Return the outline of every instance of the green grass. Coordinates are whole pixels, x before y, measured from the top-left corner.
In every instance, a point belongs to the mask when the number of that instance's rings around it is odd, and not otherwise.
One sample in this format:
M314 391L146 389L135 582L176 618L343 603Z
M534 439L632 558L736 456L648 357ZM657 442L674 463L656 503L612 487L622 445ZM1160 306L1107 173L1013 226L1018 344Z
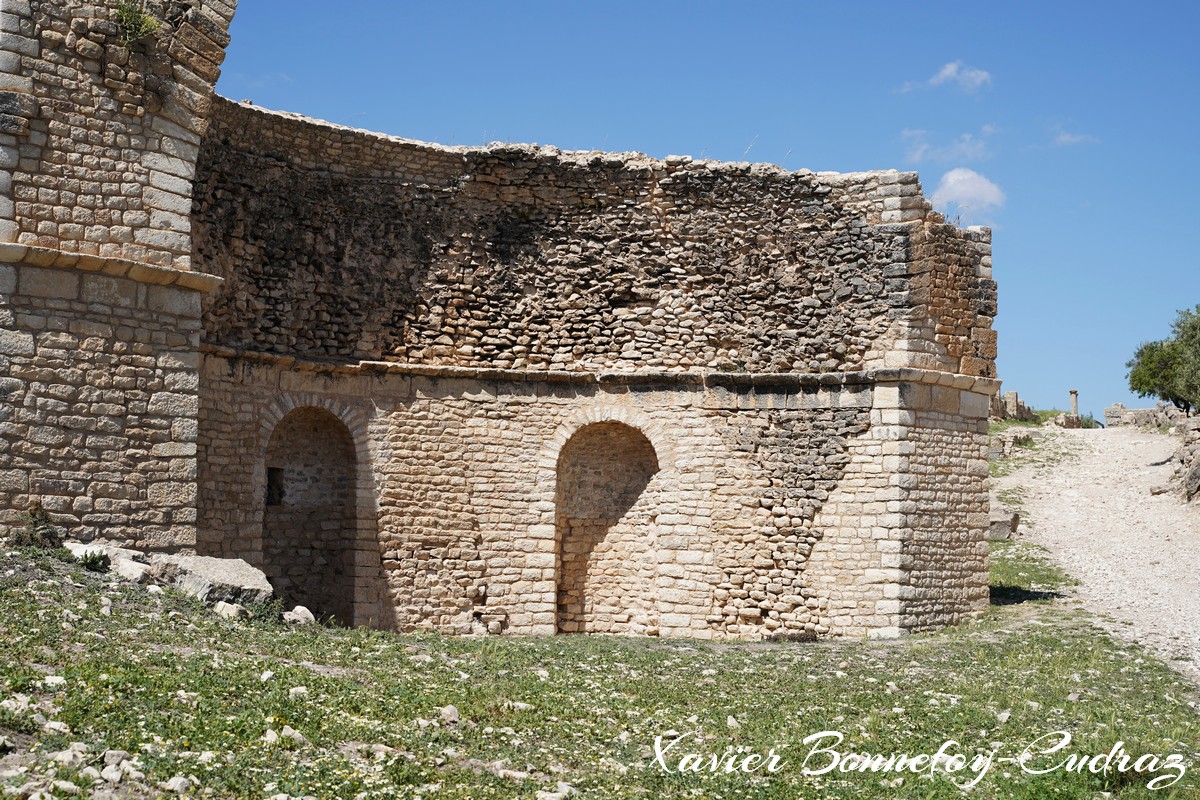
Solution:
M991 542L990 581L994 597L999 590L1015 590L1023 592L1033 592L1056 593L1068 587L1078 585L1078 581L1049 561L1046 548L1025 541Z
M995 435L1006 430L1013 428L1036 428L1042 425L1042 420L1035 421L1013 420L990 420L988 431L989 435Z
M1103 755L1120 739L1130 753L1183 753L1192 763L1200 758L1200 728L1190 687L1160 663L1104 634L1087 616L1059 602L1015 602L953 630L890 642L726 643L591 636L536 638L454 638L318 628L284 628L266 619L230 622L174 591L159 595L62 561L7 555L0 570L0 703L23 693L34 707L0 717L0 735L35 737L17 748L29 772L6 780L16 786L49 773L49 755L74 741L87 743L92 764L107 747L137 753L149 787L180 774L198 779L197 797L229 798L312 795L322 798L531 798L565 780L585 798L961 798L944 775L802 774L804 736L834 729L848 737L842 749L875 753L933 753L946 739L957 739L970 754L996 746L1009 757L1040 735L1066 730L1076 738L1069 751ZM970 794L982 798L1193 797L1200 784L1191 771L1171 789L1149 791L1146 777L1126 773L1026 775L1011 764L997 764ZM694 748L708 755L731 747L783 753L784 767L774 775L666 775L651 758L655 737L670 731L701 731L705 740ZM997 545L992 580L999 591L1056 592L1068 580L1025 544ZM307 741L266 744L263 734L288 724ZM71 727L66 735L40 732L34 712ZM57 769L56 778L86 784L80 767ZM453 703L462 717L456 725L443 722L439 710ZM43 685L47 673L67 679L56 689ZM101 614L101 594L112 598L111 617ZM354 743L385 746L376 755Z
M1032 410L1037 416L1037 420L989 420L989 435L993 435L1014 427L1028 427L1033 428L1040 427L1050 420L1066 412L1060 409ZM1083 417L1085 421L1091 418L1090 414Z
M1000 504L1016 512L1021 512L1024 507L1026 492L1026 488L1018 486L1001 489L996 492L996 498Z

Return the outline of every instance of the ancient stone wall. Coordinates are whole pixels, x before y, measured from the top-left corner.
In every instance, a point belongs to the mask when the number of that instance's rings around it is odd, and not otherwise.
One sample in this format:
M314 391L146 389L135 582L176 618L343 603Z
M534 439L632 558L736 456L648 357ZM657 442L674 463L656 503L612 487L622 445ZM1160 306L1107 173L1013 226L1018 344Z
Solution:
M996 395L992 398L989 415L991 419L1001 420L1038 421L1040 417L1026 404L1020 400L1018 393L1014 391Z
M898 588L911 572L927 583L941 575L972 592L940 605L924 625L945 624L979 608L987 571L972 518L981 500L979 438L984 416L970 417L964 446L916 436L891 407L873 410L875 403L898 403L866 377L696 375L690 379L509 371L484 375L446 368L417 369L380 363L349 367L247 355L210 353L205 359L201 408L200 551L242 556L269 569L263 526L268 442L283 407L323 407L347 422L372 472L357 482L360 509L377 502L378 547L369 535L347 543L362 589L354 621L404 628L529 633L593 630L713 637L783 634L862 634L874 629L902 630ZM946 555L922 551L912 532L915 521L890 504L910 501L892 454L915 453L929 459L929 473L973 470L957 488L931 495L923 525L960 524L945 533ZM987 396L948 387L946 398L974 397L986 416ZM613 587L620 587L628 603L615 612ZM901 576L901 548L917 546ZM924 583L913 592L914 601L927 597ZM937 373L911 373L936 382Z
M158 33L135 42L126 42L114 11L116 3L53 2L49 0L5 0L0 6L4 42L0 73L0 240L62 251L186 269L191 258L191 180L225 46L234 3L223 1L149 3L148 10L159 22Z
M0 0L0 279L0 365L6 370L0 419L0 522L39 498L76 534L245 558L265 569L279 592L343 623L475 633L615 632L704 637L891 635L951 623L981 608L986 584L985 416L995 385L990 232L953 227L932 211L913 172L834 174L627 154L579 153L516 145L455 149L351 130L211 97L233 7L225 1L148 3L162 27L155 38L124 44L110 4Z
M1193 418L1186 418L1177 422L1183 441L1179 449L1173 454L1172 459L1176 464L1176 469L1172 480L1185 501L1192 501L1200 492L1200 420Z
M1158 401L1154 408L1134 409L1126 408L1122 403L1117 403L1104 409L1105 423L1107 427L1116 427L1125 425L1158 427L1163 426L1174 426L1186 420L1188 415L1182 410L1170 403Z
M152 549L183 549L195 545L200 294L220 281L187 270L191 259L191 178L234 5L226 1L148 3L148 10L161 22L156 35L125 43L111 2L86 3L45 0L0 0L0 375L0 522L10 522L33 502L42 502L73 536L106 538Z
M838 176L677 158L659 161L635 154L568 153L530 147L448 148L358 132L218 100L197 168L195 223L197 265L227 281L206 305L206 341L213 345L315 359L380 360L448 366L579 371L657 369L674 371L823 372L906 366L992 376L995 340L990 329L995 300L987 235L942 224L904 225L931 215L914 174L889 172Z
M988 544L977 535L980 528L987 525L989 511L987 434L988 396L952 386L901 385L902 415L913 420L903 440L908 446L907 462L901 469L901 484L906 490L900 506L900 526L909 532L901 548L900 629L909 631L932 630L961 619L969 611L988 604Z
M33 502L41 502L71 533L84 538L100 537L140 547L158 549L192 545L195 539L196 424L200 327L198 292L173 286L149 286L127 278L52 267L0 264L0 522L11 522Z

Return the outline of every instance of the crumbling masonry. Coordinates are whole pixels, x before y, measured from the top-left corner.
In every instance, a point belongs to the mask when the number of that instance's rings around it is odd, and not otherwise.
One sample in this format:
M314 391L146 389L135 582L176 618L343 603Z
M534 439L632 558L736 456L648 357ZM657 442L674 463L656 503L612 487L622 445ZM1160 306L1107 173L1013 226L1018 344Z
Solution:
M990 232L947 225L923 197L915 173L836 173L524 146L444 147L348 129L214 97L233 0L150 3L162 23L155 37L125 46L110 3L0 0L0 523L38 500L78 537L246 559L263 568L282 595L347 624L497 633L610 632L710 638L797 634L886 636L954 623L987 604L987 414L995 390Z

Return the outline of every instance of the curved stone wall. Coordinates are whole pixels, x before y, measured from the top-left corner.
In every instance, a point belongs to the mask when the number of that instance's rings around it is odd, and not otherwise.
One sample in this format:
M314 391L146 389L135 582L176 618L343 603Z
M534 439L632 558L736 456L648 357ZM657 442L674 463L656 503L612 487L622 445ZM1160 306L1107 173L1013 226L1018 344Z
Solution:
M994 306L989 257L979 235L937 223L913 173L817 174L758 165L652 159L635 154L571 153L532 147L449 148L370 134L218 100L198 164L194 219L196 266L226 280L206 305L206 340L216 346L323 360L378 360L446 366L578 371L621 370L796 372L853 371L886 364L992 375L986 348ZM899 344L925 336L920 348Z
M244 558L269 569L291 598L309 598L341 621L407 630L533 634L596 629L668 636L885 635L946 625L980 609L986 600L986 413L995 382L990 231L957 228L932 211L913 172L837 174L516 145L445 147L357 131L212 97L234 4L225 0L148 2L162 26L156 38L123 43L112 0L94 4L0 0L0 465L0 523L39 501L76 535ZM313 454L270 438L295 409L320 409L340 458L337 499L288 515L287 476ZM646 483L620 515L600 502L608 482ZM640 431L588 455L588 432ZM308 572L345 582L334 594L302 585Z

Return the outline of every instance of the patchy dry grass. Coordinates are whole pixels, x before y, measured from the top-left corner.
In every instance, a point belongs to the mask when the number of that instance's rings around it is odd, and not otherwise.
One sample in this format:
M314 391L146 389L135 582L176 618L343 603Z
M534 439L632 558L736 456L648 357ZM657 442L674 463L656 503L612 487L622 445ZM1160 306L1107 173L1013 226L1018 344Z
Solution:
M989 461L989 476L994 479L1009 476L1017 470L1026 467L1031 468L1031 480L1045 475L1046 471L1062 462L1075 459L1084 445L1080 442L1063 435L1054 430L1047 430L1044 436L1019 445L1014 448L1010 457Z
M269 620L228 621L173 591L158 595L52 557L7 554L0 572L0 731L13 751L0 762L4 785L48 786L56 796L67 796L66 782L90 791L105 750L127 750L140 777L123 778L127 797L160 796L159 783L188 776L196 797L481 798L557 797L564 781L589 798L962 797L944 773L803 775L804 737L828 729L845 733L844 752L932 754L950 738L969 756L996 749L998 758L1015 757L1029 742L1057 730L1072 733L1071 753L1106 754L1120 740L1131 753L1180 753L1196 765L1200 726L1189 685L1161 664L1099 631L1086 616L1057 602L996 606L979 621L942 633L889 642L724 643L608 637L450 638L319 628L285 628ZM1191 771L1170 789L1149 791L1147 774L1026 774L1014 763L996 763L970 795L979 798L1193 797L1200 783ZM654 738L670 731L700 733L688 748L718 755L728 747L782 754L783 766L776 774L666 774L652 759ZM994 584L1030 592L1056 591L1065 578L1025 545L1001 545L996 550ZM80 764L56 766L52 758L76 741L88 746ZM303 738L263 739L289 726Z

